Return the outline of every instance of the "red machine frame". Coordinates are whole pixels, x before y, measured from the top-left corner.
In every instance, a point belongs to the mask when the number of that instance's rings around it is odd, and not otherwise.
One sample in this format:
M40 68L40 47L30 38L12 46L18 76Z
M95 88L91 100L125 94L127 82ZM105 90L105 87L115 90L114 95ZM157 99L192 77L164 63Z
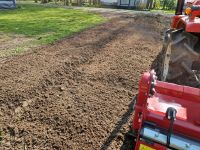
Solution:
M146 72L142 77L139 84L139 92L134 110L133 129L136 134L136 145L135 150L139 150L140 145L142 144L152 148L152 150L156 149L157 150L167 150L167 146L154 142L150 144L145 142L146 141L141 140L140 133L145 121L151 122L160 128L165 130L169 128L170 122L166 117L166 111L169 106L175 107L177 110L177 118L174 124L174 133L176 134L183 135L195 140L200 140L200 116L199 118L200 110L200 89L184 86L158 81L156 79L155 72ZM163 102L159 102L160 98ZM175 104L179 104L177 108Z
M184 4L184 0L179 0L177 5L176 14L173 18L171 26L171 28L178 29L183 29L187 32L198 33L200 33L200 5L200 1L195 1L194 3L188 4L191 6L187 6L185 7L191 9L191 13L187 15L184 14L184 8L183 10Z

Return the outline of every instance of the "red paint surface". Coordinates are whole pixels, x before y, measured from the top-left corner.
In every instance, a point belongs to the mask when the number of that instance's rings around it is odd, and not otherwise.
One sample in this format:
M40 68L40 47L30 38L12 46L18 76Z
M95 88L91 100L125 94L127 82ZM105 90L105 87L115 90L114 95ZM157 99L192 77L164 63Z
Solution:
M186 136L193 139L200 140L200 89L184 86L158 81L156 81L155 87L155 93L151 96L149 90L150 92L151 85L153 78L152 74L146 72L142 77L139 84L139 92L135 108L135 111L133 123L133 129L139 132L140 134L140 130L144 121L154 122L160 128L168 130L170 122L165 115L168 107L174 107L177 111L177 117L174 123L174 133ZM139 134L136 141L140 141Z
M194 6L199 7L199 9L196 9L192 10L191 14L189 15L177 15L172 18L171 28L177 29L181 29L182 28L186 30L184 31L195 33L200 33L200 4L200 0L195 0L197 1L194 1L192 5L196 5Z

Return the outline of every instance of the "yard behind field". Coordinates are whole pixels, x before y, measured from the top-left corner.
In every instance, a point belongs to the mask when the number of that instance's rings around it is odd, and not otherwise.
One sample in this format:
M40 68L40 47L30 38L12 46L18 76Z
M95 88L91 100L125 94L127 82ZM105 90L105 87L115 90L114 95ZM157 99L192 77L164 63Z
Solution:
M85 11L69 9L50 7L45 7L41 5L27 4L19 4L16 10L0 10L0 43L1 41L0 50L0 57L12 55L21 53L33 47L50 43L71 35L74 33L81 31L85 29L104 22L106 20L99 15L93 13L89 13Z

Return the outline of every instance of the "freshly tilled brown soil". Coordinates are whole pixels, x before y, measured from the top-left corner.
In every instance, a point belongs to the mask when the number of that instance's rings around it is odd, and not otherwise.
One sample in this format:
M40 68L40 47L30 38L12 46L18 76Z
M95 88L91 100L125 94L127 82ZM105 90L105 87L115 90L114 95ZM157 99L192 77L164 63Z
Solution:
M137 92L139 78L143 72L150 69L154 60L160 51L162 43L162 34L168 17L151 15L140 15L133 17L123 17L115 18L106 23L90 29L50 45L33 50L25 54L4 60L0 65L0 124L3 141L0 147L4 149L25 149L48 150L52 149L59 150L87 150L102 149L130 149L131 145L127 136L132 116L132 109L133 103L132 98Z

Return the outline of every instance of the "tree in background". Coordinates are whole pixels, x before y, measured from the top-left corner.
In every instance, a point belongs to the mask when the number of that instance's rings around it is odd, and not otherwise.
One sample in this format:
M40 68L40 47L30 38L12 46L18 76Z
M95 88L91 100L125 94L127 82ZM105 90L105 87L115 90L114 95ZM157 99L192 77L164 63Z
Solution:
M46 0L41 0L41 3L45 4L43 3L48 3L50 1Z
M164 10L169 9L167 10L174 9L176 4L177 0L163 0L163 4L162 9Z
M156 9L160 9L161 5L161 1L159 0L155 0L154 3L154 8Z
M170 10L175 8L176 2L175 0L169 0L167 5L167 9L171 9Z
M147 0L147 2L146 9L150 10L151 9L154 7L154 0Z
M163 5L162 9L164 10L166 8L167 4L167 1L169 0L165 0L163 1Z

